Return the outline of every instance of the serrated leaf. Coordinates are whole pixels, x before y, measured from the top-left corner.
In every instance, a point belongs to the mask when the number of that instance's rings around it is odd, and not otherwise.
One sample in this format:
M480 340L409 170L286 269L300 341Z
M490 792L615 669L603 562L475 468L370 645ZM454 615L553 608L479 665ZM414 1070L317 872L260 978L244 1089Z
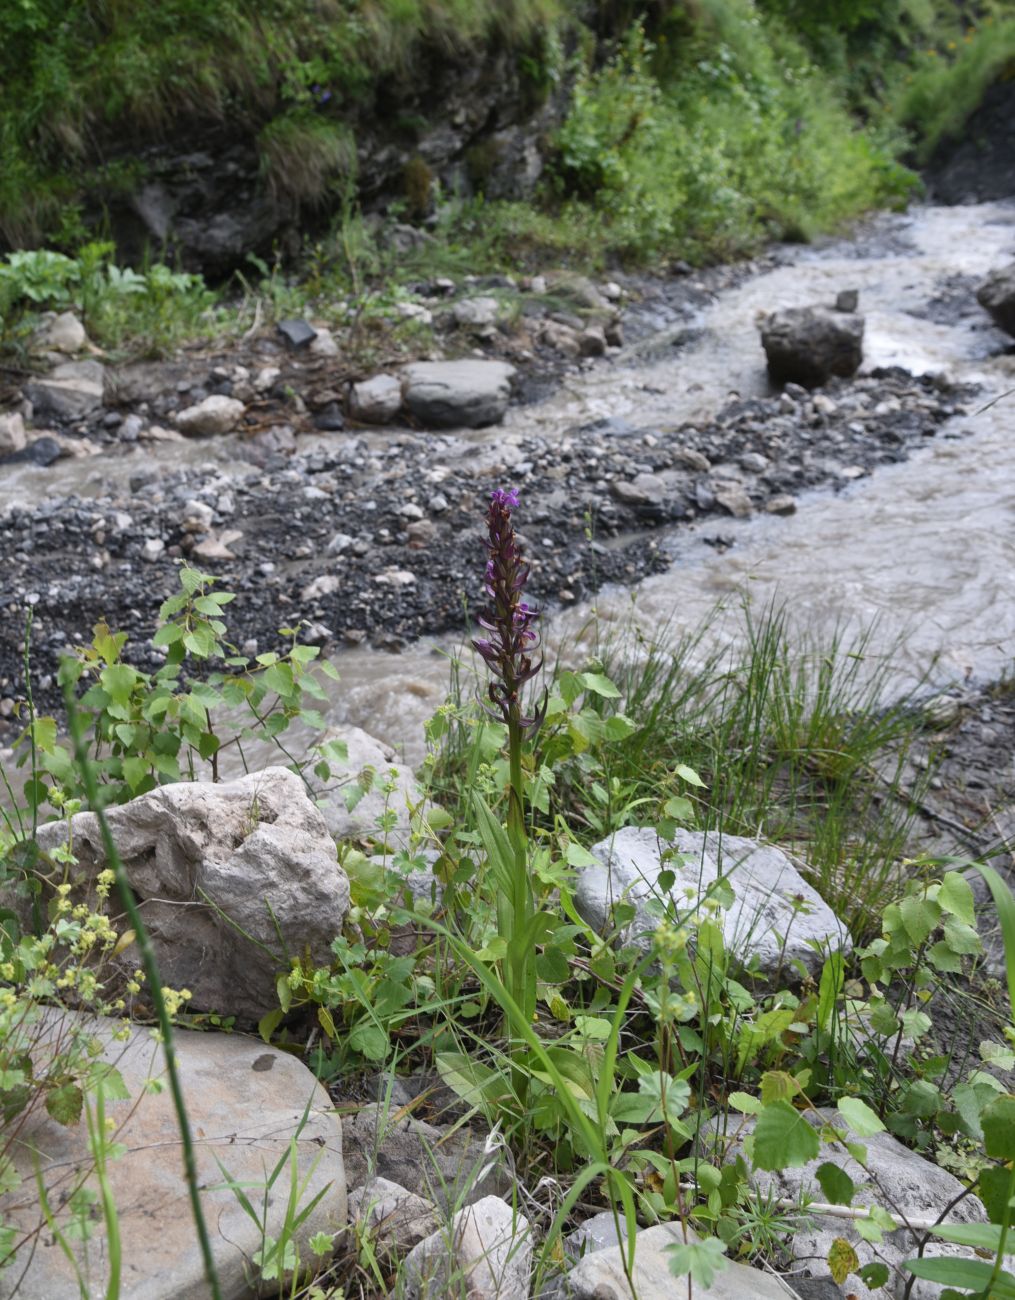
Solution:
M758 1118L754 1131L754 1163L757 1168L772 1171L803 1165L819 1154L820 1145L817 1133L804 1116L785 1101L778 1101L764 1107Z
M65 1126L76 1124L80 1119L83 1103L83 1091L77 1084L68 1083L46 1093L45 1108L54 1121Z
M859 1266L859 1260L855 1250L845 1238L837 1237L832 1242L827 1258L829 1269L833 1279L841 1287L849 1274L854 1273Z
M743 1114L760 1115L765 1106L760 1099L741 1091L736 1091L728 1095L727 1100L732 1108Z
M885 1125L871 1108L859 1098L840 1098L837 1104L837 1108L853 1132L861 1138L866 1138L885 1131Z
M360 1022L353 1028L348 1037L348 1044L356 1051L368 1059L374 1061L382 1061L387 1057L389 1050L389 1037L383 1028L369 1021L365 1020Z
M820 1165L816 1171L816 1176L826 1201L832 1204L850 1206L856 1191L853 1181L842 1168L830 1161L826 1161Z
M974 895L969 882L960 872L947 872L944 876L936 899L942 907L968 926L975 925Z

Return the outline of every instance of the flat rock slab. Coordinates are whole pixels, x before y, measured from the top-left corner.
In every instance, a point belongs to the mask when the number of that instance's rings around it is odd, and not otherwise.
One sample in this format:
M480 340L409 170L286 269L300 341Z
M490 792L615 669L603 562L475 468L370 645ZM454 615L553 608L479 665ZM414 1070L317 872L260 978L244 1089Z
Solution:
M276 977L290 966L290 957L308 954L317 965L327 965L349 906L349 887L323 816L310 799L300 778L284 768L270 768L226 783L186 782L164 786L105 813L149 933L165 984L192 992L191 1007L255 1020L277 1007ZM98 820L93 813L78 813L69 822L78 864L72 876L86 889L107 863ZM36 839L43 854L66 842L69 825L64 821L40 826ZM136 951L129 947L122 959L131 970L138 965Z
M101 363L93 360L63 362L46 375L23 386L25 395L32 402L36 417L44 417L62 421L71 421L88 417L100 409L103 403L105 382L105 370Z
M864 1139L849 1128L837 1110L824 1107L808 1115L814 1127L830 1122L851 1141L866 1147L865 1169L840 1144L824 1145L818 1157L802 1166L774 1172L755 1170L751 1178L764 1195L770 1190L777 1196L795 1201L803 1194L818 1202L825 1199L815 1173L826 1160L840 1167L856 1184L855 1206L879 1204L891 1212L922 1220L934 1219L952 1204L947 1220L953 1223L986 1222L986 1211L976 1196L959 1197L965 1187L955 1176L908 1148L886 1131ZM850 1274L843 1290L860 1300L883 1300L886 1295L902 1300L910 1275L901 1271L902 1262L915 1256L920 1241L903 1228L888 1234L876 1249L862 1239L852 1222L841 1218L813 1216L812 1225L797 1232L788 1244L789 1253L813 1275L830 1277L826 1260L834 1239L843 1237L855 1250L861 1266L880 1258L895 1271L886 1287L872 1292L856 1275ZM755 1119L737 1117L740 1121L734 1141L720 1144L724 1163L743 1155L743 1138L753 1130ZM973 1257L973 1250L932 1239L924 1250L924 1256ZM916 1280L908 1300L937 1300L941 1289L936 1283ZM702 1140L707 1150L717 1143L715 1120Z
M684 1231L678 1222L646 1229L636 1234L634 1267L632 1271L633 1291L626 1274L621 1246L613 1245L589 1253L567 1274L558 1293L567 1300L630 1300L672 1300L687 1295L687 1277L677 1278L670 1269L670 1247L675 1244L698 1240L691 1229ZM706 1292L695 1286L693 1295L707 1295L708 1300L791 1300L794 1293L775 1276L731 1261Z
M263 1208L265 1179L279 1160L286 1161L293 1137L298 1176L305 1184L301 1207L325 1192L295 1236L303 1260L312 1259L306 1243L316 1232L336 1233L348 1222L341 1128L327 1093L296 1058L244 1037L177 1031L175 1036L179 1072L194 1139L201 1198L224 1300L250 1296L254 1254L262 1245L260 1231L225 1184L220 1162L256 1208ZM46 1012L42 1032L52 1051L77 1032L94 1037L102 1047L102 1058L118 1068L130 1100L106 1102L106 1114L117 1126L109 1138L126 1149L106 1165L122 1242L121 1300L205 1300L209 1293L183 1175L182 1150L170 1090L146 1091L149 1078L164 1079L164 1055L148 1029L132 1026L126 1043L113 1039L119 1022L91 1019L55 1010ZM2 1216L22 1233L38 1234L0 1275L1 1300L59 1300L79 1295L73 1269L42 1217L35 1185L36 1160L59 1226L66 1228L71 1217L65 1201L80 1185L97 1192L84 1118L74 1127L61 1127L38 1106L19 1127L8 1150L24 1182L0 1201ZM88 1243L69 1241L93 1297L106 1294L110 1261L100 1214ZM278 1239L284 1222L289 1181L288 1163L268 1201L266 1232Z
M425 426L437 428L482 427L500 422L507 411L515 368L505 362L481 360L462 360L439 362L422 362L407 366L403 373L403 394L405 407Z
M721 915L726 946L742 963L756 957L762 973L769 974L798 960L813 974L819 971L828 948L848 952L852 945L847 931L817 892L805 880L782 851L748 838L679 830L671 845L677 852L664 863L662 856L667 847L651 829L627 827L591 848L599 864L581 870L575 895L577 910L592 927L604 935L611 930L613 905L625 901L635 907L635 918L620 932L620 941L647 950L659 921L657 902L670 902L679 917L714 889L720 877L727 880L734 894L734 904ZM662 870L672 871L676 878L668 894L657 883ZM810 946L816 939L819 951Z

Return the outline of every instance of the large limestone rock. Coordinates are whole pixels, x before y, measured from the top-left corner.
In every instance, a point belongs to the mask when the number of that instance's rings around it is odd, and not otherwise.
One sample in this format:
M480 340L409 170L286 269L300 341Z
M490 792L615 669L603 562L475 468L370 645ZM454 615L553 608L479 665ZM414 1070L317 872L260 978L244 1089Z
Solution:
M908 1148L886 1132L863 1138L847 1125L837 1110L826 1108L808 1114L816 1129L824 1122L833 1123L849 1143L858 1143L866 1149L865 1169L839 1144L824 1146L817 1158L800 1167L774 1172L755 1170L752 1178L763 1194L771 1189L776 1196L798 1203L802 1193L818 1203L826 1200L816 1176L817 1168L827 1160L843 1169L857 1187L853 1205L879 1204L894 1214L921 1221L934 1220L949 1206L948 1223L986 1222L987 1214L977 1196L961 1196L965 1186L953 1175ZM884 1300L885 1295L903 1300L910 1275L901 1270L902 1263L916 1254L920 1239L902 1228L888 1234L876 1250L860 1236L851 1220L813 1215L811 1227L802 1227L789 1242L789 1253L815 1277L830 1276L826 1257L835 1238L844 1238L852 1245L862 1266L879 1258L895 1271L886 1287L872 1292L855 1274L848 1277L844 1290L859 1300ZM706 1151L718 1146L720 1160L728 1162L743 1154L743 1139L753 1130L755 1119L739 1117L735 1140L726 1143L717 1137L716 1120L710 1123L703 1140ZM972 1257L970 1249L931 1239L923 1255ZM909 1300L938 1300L939 1285L917 1280L909 1294Z
M308 954L314 962L325 964L349 906L349 883L336 861L335 847L323 817L306 793L300 778L284 768L270 768L227 783L186 782L164 786L106 813L109 825L151 938L165 984L192 990L192 1007L254 1020L278 1006L275 977L289 967L289 958ZM107 865L97 817L82 812L70 819L78 875L87 883ZM38 843L44 853L67 841L67 822L53 822L39 828ZM129 968L137 967L137 953L130 947L122 958Z
M633 1291L624 1268L624 1248L619 1244L596 1249L595 1237L591 1241L592 1248L564 1278L557 1291L562 1300L625 1300L670 1300L687 1293L687 1277L679 1281L671 1271L669 1246L698 1239L690 1228L684 1230L678 1222L644 1229L636 1234L634 1267L632 1271ZM731 1260L706 1293L710 1300L787 1300L795 1294L776 1277Z
M809 387L824 383L832 376L847 377L854 375L861 363L865 319L859 314L814 306L778 310L765 317L761 325L761 336L771 378L778 383L795 382Z
M744 962L756 955L761 972L768 974L799 960L813 973L819 971L827 949L851 950L850 936L818 893L808 884L781 850L741 837L678 830L672 845L678 853L663 864L662 853L666 847L651 829L627 827L591 848L599 864L581 869L574 899L580 915L601 934L612 930L612 908L621 901L634 905L635 915L619 936L621 941L647 950L659 921L658 903L671 901L677 915L685 914L715 886L720 876L727 880L734 894L734 904L722 914L723 934L728 949ZM657 882L661 871L671 870L676 878L667 895Z
M349 1212L351 1221L370 1231L376 1242L396 1255L404 1255L420 1242L440 1229L443 1218L434 1203L383 1177L376 1177L363 1187L355 1189L349 1197Z
M105 381L105 369L98 361L84 360L62 363L44 376L25 385L24 392L33 405L35 416L60 421L72 421L86 418L99 410L103 404Z
M36 334L34 342L39 348L69 355L73 355L81 351L88 342L86 333L81 322L73 312L67 311L62 313L46 313L41 327Z
M528 1300L532 1265L532 1234L526 1218L497 1196L487 1196L453 1215L450 1228L436 1232L413 1248L405 1262L406 1300L438 1300L449 1295L462 1296L467 1300Z
M509 402L514 367L504 362L483 360L453 361L416 363L405 368L403 383L404 404L424 426L439 428L481 427L500 422L503 418Z
M324 742L337 740L346 744L347 756L345 770L338 775L339 784L327 791L318 801L332 835L338 840L379 839L383 834L378 828L378 820L386 811L395 815L395 824L387 836L388 845L401 848L408 842L410 827L409 803L417 804L423 796L411 768L398 761L394 750L359 728L349 726L331 730L324 736ZM395 788L388 794L380 787L390 779Z
M321 1191L325 1194L296 1233L295 1243L304 1263L313 1261L307 1243L316 1232L337 1233L347 1221L341 1126L328 1095L303 1064L292 1056L245 1037L176 1031L177 1061L194 1144L202 1203L224 1299L250 1296L254 1254L262 1246L261 1233L226 1185L218 1160L259 1211L265 1204L265 1180L279 1160L286 1161L293 1137L298 1178L304 1185L301 1210ZM163 1053L147 1029L132 1026L126 1043L113 1038L119 1022L90 1020L54 1010L46 1012L37 1059L67 1043L73 1031L95 1034L105 1060L119 1069L130 1100L106 1101L106 1115L116 1126L109 1138L124 1150L106 1165L122 1246L121 1300L204 1300L209 1294L183 1176L182 1149L170 1089L148 1090L148 1079L166 1080ZM0 1214L23 1236L34 1234L13 1266L0 1273L0 1299L51 1300L79 1295L73 1268L44 1222L35 1188L36 1162L58 1224L65 1229L72 1218L66 1201L79 1184L97 1195L85 1119L71 1127L59 1126L38 1106L17 1127L7 1151L24 1181L0 1200ZM91 1215L92 1235L87 1244L71 1236L67 1242L95 1297L107 1294L109 1255L101 1214ZM279 1239L285 1218L289 1171L286 1165L268 1200L264 1230Z
M978 302L989 314L996 324L1010 335L1015 336L1015 261L990 273L977 289L976 294Z
M216 394L208 396L198 403L182 410L175 416L177 428L186 436L210 436L226 434L234 430L245 412L244 404L236 398Z

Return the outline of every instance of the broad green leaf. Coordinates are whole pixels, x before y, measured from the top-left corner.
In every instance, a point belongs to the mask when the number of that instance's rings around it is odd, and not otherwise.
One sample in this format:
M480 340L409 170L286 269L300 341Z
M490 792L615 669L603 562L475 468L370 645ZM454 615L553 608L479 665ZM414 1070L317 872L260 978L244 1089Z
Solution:
M870 1290L875 1290L886 1285L890 1278L890 1271L887 1265L879 1261L871 1261L855 1272Z
M928 900L910 895L900 900L899 907L903 924L907 934L914 944L919 945L925 942L935 927L938 919L934 909Z
M957 920L951 919L944 924L944 939L953 952L962 955L974 955L980 953L982 949L982 943L978 931L972 926Z
M690 1275L693 1285L707 1291L718 1276L730 1263L725 1257L726 1245L716 1237L708 1237L698 1241L676 1242L664 1248L669 1258L669 1270L675 1277Z
M582 687L587 691L605 698L619 698L620 691L609 678L601 674L590 672L578 673L578 679Z
M994 1066L1002 1070L1011 1070L1015 1065L1015 1052L1011 1047L989 1040L980 1042L979 1049L981 1058L986 1064Z
M694 769L685 764L681 763L676 766L675 773L688 784L700 788L704 788L705 783Z
M981 1260L950 1257L920 1258L905 1261L903 1267L919 1278L950 1287L961 1287L979 1293L983 1292L989 1284L991 1300L1015 1300L1015 1278L1005 1270L994 1279L994 1265Z
M840 1098L837 1104L838 1110L854 1133L861 1138L871 1137L877 1133L885 1131L885 1126L874 1111L866 1103L858 1098Z
M760 1088L762 1103L767 1105L775 1101L782 1100L790 1101L799 1091L798 1081L791 1075L784 1071L767 1071L762 1075Z
M817 1133L802 1114L794 1109L787 1101L778 1101L764 1107L754 1128L754 1164L759 1169L773 1171L805 1164L819 1155L820 1145Z
M367 1020L362 1020L352 1029L348 1037L348 1042L351 1047L369 1060L382 1061L387 1057L389 1050L389 1040L388 1035L383 1028Z
M995 1255L1001 1244L1001 1225L993 1223L970 1223L966 1224L943 1224L929 1229L934 1236L946 1241L969 1246Z
M974 895L971 887L965 876L957 872L948 872L944 876L936 899L942 907L956 917L961 922L969 926L975 925Z
M575 868L596 865L598 861L587 849L575 841L569 839L566 851L566 859L569 865Z
M1005 1160L1015 1159L1015 1096L1007 1094L996 1098L981 1112L980 1121L984 1136L984 1146L987 1154L994 1158Z
M728 1095L727 1100L731 1107L741 1113L745 1114L760 1115L764 1107L760 1099L741 1091L736 1091Z
M820 1165L816 1171L816 1176L826 1201L832 1204L850 1206L856 1191L853 1181L843 1169L829 1160Z

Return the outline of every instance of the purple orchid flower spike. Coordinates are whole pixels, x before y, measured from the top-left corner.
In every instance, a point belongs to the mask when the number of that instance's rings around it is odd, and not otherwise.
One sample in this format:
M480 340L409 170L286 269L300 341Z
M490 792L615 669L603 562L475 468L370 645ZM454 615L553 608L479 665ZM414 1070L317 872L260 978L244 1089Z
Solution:
M540 706L528 717L523 712L521 694L525 683L537 676L542 667L542 658L533 663L532 655L538 648L538 633L534 625L539 613L522 598L530 570L525 561L515 533L511 512L520 505L516 492L510 489L498 489L492 494L487 516L489 558L486 566L484 587L491 601L479 619L479 624L491 635L472 640L473 646L490 668L493 678L489 685L489 697L510 728L516 728L522 736L532 736L545 718L546 693Z

